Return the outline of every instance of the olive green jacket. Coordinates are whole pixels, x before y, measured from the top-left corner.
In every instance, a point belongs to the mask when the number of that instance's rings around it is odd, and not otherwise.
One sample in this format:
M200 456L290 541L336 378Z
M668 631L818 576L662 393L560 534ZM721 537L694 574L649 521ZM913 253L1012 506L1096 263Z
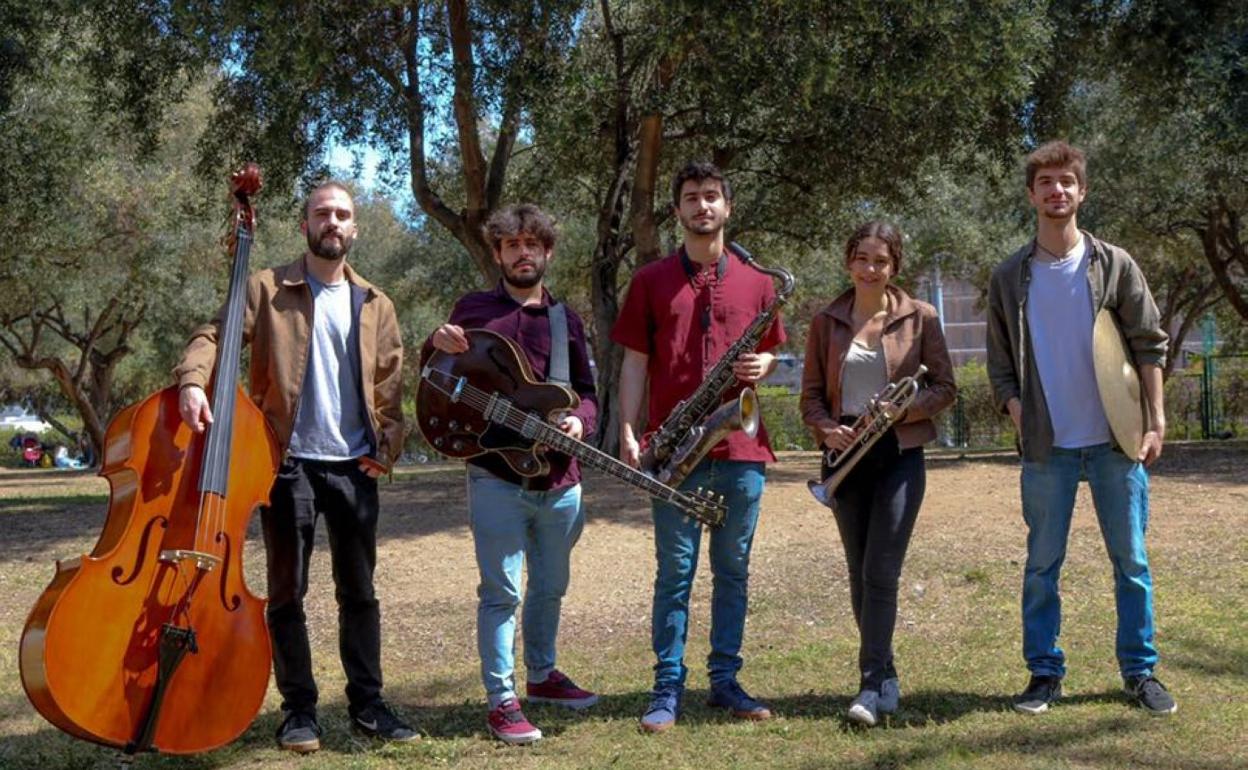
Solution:
M1031 348L1026 318L1026 305L1036 244L1034 239L996 267L991 276L988 297L987 344L987 368L996 406L1004 412L1010 398L1020 398L1022 409L1020 442L1023 458L1030 461L1046 461L1053 446L1053 427ZM1136 367L1147 364L1164 366L1167 352L1168 335L1161 327L1159 313L1141 270L1125 250L1082 232L1092 246L1087 271L1094 316L1105 307L1115 314ZM1088 398L1099 398L1099 393L1090 393Z

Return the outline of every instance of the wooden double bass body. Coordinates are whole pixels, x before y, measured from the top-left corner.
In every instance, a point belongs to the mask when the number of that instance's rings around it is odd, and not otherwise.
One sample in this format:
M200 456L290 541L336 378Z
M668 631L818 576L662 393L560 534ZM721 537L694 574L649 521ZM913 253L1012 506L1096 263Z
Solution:
M255 166L235 176L235 192L246 212L236 234L234 275L219 347L216 382L226 385L213 394L214 423L205 434L195 434L180 418L178 387L169 387L118 413L107 430L101 474L110 481L111 497L103 531L91 554L57 564L56 574L30 614L19 645L22 682L33 705L51 723L74 736L134 753L151 750L183 754L205 751L232 741L249 726L263 701L271 665L271 649L264 615L265 601L251 594L244 580L242 554L247 525L256 507L266 502L280 459L278 444L259 409L237 385L243 295L245 291L251 214L246 197L259 187ZM230 316L237 305L238 315L232 330Z

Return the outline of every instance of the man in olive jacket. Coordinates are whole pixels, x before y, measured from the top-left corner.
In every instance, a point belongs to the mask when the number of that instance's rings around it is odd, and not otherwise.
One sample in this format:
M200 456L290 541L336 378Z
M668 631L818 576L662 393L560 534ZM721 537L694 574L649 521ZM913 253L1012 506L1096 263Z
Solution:
M275 676L285 716L276 734L280 747L302 753L318 750L321 731L316 719L317 695L303 604L318 514L326 517L339 613L339 650L348 681L346 690L353 726L367 735L404 742L418 737L381 699L380 615L373 584L378 510L377 478L391 466L401 452L403 429L401 406L402 340L391 299L346 266L346 256L356 235L353 200L345 187L332 181L313 190L306 203L301 227L309 244L307 252L290 264L253 273L248 281L243 340L251 346L250 393L278 439L285 457L261 517L267 554L268 621L273 644ZM212 376L224 307L212 322L196 329L175 372L180 388L180 413L193 430L201 433L213 420L204 389Z
M994 269L989 289L988 372L998 407L1010 415L1020 438L1022 454L1022 506L1028 532L1022 606L1024 656L1031 674L1029 685L1013 702L1017 711L1043 713L1060 695L1066 657L1057 645L1060 625L1059 581L1079 480L1088 479L1098 520L1113 567L1118 621L1116 653L1127 694L1152 714L1173 713L1176 702L1152 673L1158 659L1154 641L1152 581L1145 544L1148 510L1148 466L1161 454L1165 428L1162 375L1168 339L1141 271L1126 252L1077 229L1076 213L1087 192L1085 158L1080 151L1061 141L1040 146L1027 160L1027 193L1037 213L1037 237ZM1092 333L1095 316L1102 308L1113 312L1143 384L1149 416L1139 453L1129 458L1115 442L1096 383Z

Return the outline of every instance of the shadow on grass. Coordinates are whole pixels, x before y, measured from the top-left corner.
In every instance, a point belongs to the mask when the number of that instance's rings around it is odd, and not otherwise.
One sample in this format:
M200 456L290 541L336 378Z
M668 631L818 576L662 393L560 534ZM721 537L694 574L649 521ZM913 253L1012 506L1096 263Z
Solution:
M1156 756L1138 755L1117 747L1089 743L1124 739L1151 721L1132 712L1118 692L1101 692L1063 698L1062 708L1091 703L1120 704L1124 713L1083 718L1077 723L1015 714L1016 722L1005 728L975 733L930 731L899 734L905 742L863 744L867 756L852 761L842 760L836 766L855 770L907 767L929 761L960 760L1003 754L1022 754L1084 764L1106 764L1182 770L1213 770L1225 766L1222 762L1169 752ZM425 705L432 693L475 686L472 676L461 680L411 688L394 688L388 695L397 711L415 725L423 737L438 741L469 740L495 746L486 729L484 702L476 699L455 704ZM18 767L55 767L70 770L115 766L116 751L79 741L48 727L33 734L7 737L0 747L0 765ZM188 757L144 755L135 764L135 768L174 767L186 770L205 770L242 763L260 764L280 756L273 739L282 714L266 709L237 741L219 750ZM947 724L974 713L1009 711L1010 696L991 696L935 689L903 695L902 709L876 731ZM650 696L647 691L604 695L596 706L583 712L539 704L526 705L525 713L549 740L587 723L621 722L619 729L634 730ZM407 752L408 746L387 747L352 732L343 703L323 705L318 718L324 730L321 754L358 755L376 751ZM811 693L768 700L774 712L783 718L821 720L845 729L850 697ZM725 711L706 706L706 689L687 690L678 728L735 722ZM431 750L432 744L422 742L410 748L419 754Z
M1114 745L1088 745L1094 742L1111 741L1129 741L1131 734L1145 731L1143 724L1153 718L1124 714L1085 718L1076 724L1053 722L1040 717L1018 716L1018 725L971 735L934 732L924 733L919 740L900 746L894 745L882 746L863 759L839 763L838 767L853 770L911 767L929 762L943 766L942 761L969 764L972 759L995 755L1026 756L1048 761L1054 765L1073 763L1077 766L1123 766L1172 770L1220 770L1226 766L1225 761L1188 756L1179 749L1163 753L1134 751ZM1109 698L1093 694L1086 699L1093 701ZM1063 703L1078 702L1080 698L1064 699Z
M1164 658L1165 665L1177 667L1195 674L1216 677L1231 677L1243 681L1248 679L1248 648L1241 646L1232 646L1214 645L1202 639L1186 637L1181 637L1171 645Z

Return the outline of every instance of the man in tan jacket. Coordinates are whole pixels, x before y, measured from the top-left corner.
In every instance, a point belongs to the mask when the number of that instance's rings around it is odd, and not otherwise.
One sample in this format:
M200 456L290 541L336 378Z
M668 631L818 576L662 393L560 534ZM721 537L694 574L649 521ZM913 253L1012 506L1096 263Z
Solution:
M377 477L388 469L401 452L403 429L401 402L402 342L394 306L388 297L345 264L357 231L352 197L344 186L330 181L311 191L301 224L309 249L291 264L254 273L248 283L243 338L251 346L250 395L264 413L286 456L261 516L267 553L268 621L273 644L275 676L285 715L277 734L280 747L301 752L317 751L321 729L316 720L317 695L303 604L317 517L323 514L328 531L339 614L339 652L349 682L346 689L353 726L367 735L400 742L417 739L416 732L396 716L381 697L380 616L373 585L378 511ZM174 374L180 383L180 416L198 433L213 421L204 389L212 377L224 307L213 320L195 331Z

